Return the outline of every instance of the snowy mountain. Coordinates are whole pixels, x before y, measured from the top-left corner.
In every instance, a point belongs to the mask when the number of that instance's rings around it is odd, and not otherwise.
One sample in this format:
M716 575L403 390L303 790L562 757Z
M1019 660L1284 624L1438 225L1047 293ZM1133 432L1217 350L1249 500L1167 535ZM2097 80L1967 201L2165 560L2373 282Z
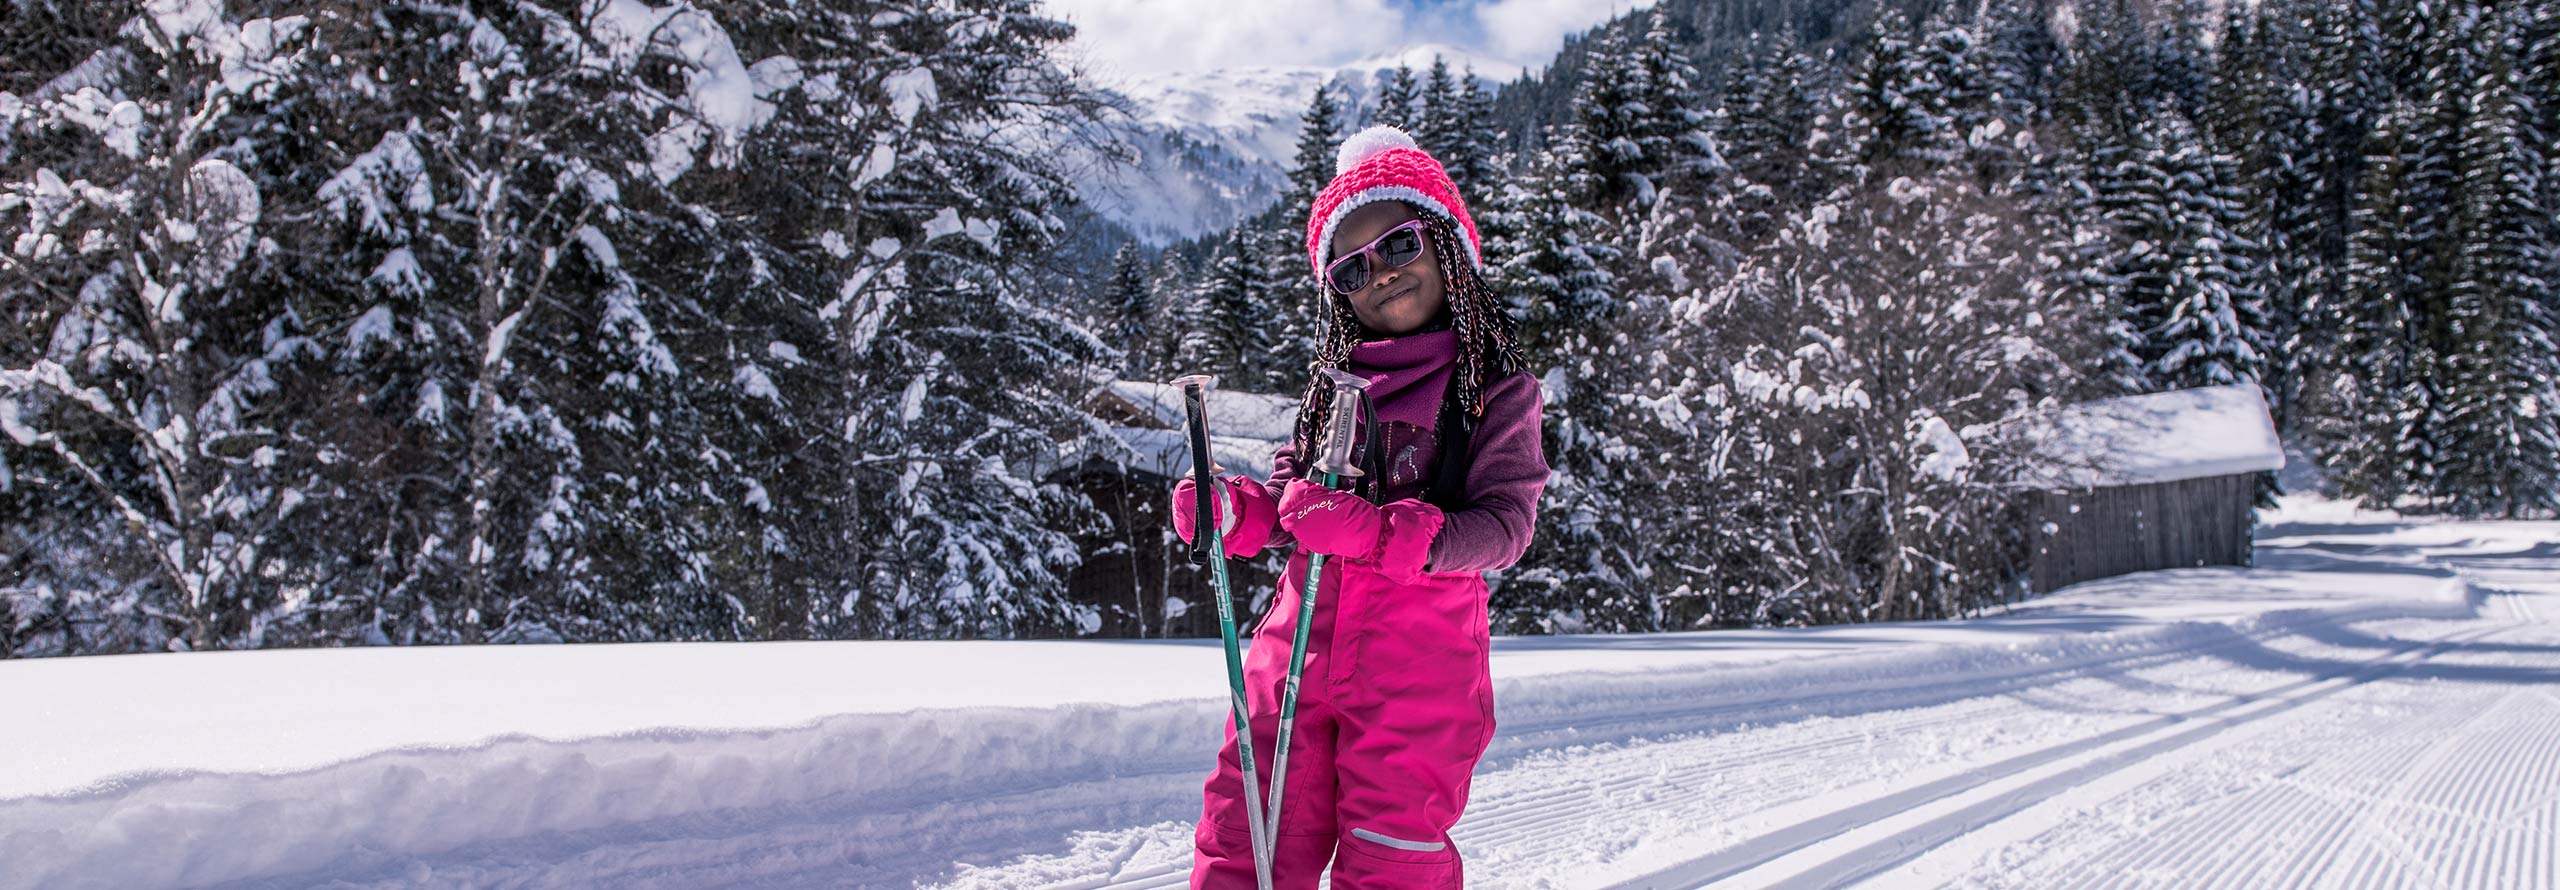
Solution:
M1127 137L1135 156L1127 167L1090 166L1080 191L1104 216L1126 225L1143 240L1158 244L1217 230L1267 206L1282 190L1300 132L1300 118L1317 86L1332 82L1363 117L1386 74L1402 63L1421 75L1439 57L1461 72L1470 64L1489 90L1518 77L1522 67L1441 44L1422 44L1340 66L1273 66L1103 77L1104 86L1128 101Z

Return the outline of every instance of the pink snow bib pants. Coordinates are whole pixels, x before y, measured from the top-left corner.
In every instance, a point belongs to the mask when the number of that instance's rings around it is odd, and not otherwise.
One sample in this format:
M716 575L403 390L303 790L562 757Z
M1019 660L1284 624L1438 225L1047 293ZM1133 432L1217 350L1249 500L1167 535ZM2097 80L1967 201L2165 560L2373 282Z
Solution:
M1329 863L1335 888L1454 888L1462 886L1461 858L1448 833L1463 813L1474 767L1494 734L1485 570L1508 567L1526 546L1547 472L1539 442L1537 381L1516 373L1488 386L1486 412L1473 439L1464 508L1447 512L1422 573L1399 581L1384 574L1379 561L1331 558L1325 568L1309 636L1274 859L1275 888L1313 888ZM1420 497L1437 468L1439 445L1432 429L1452 366L1454 335L1443 330L1366 343L1356 349L1349 370L1369 378L1384 433L1388 499ZM1267 790L1308 554L1295 553L1246 657L1246 688L1258 773ZM1234 730L1229 723L1216 769L1205 784L1192 888L1253 888L1255 879ZM1270 484L1273 494L1298 474L1291 448L1281 449Z

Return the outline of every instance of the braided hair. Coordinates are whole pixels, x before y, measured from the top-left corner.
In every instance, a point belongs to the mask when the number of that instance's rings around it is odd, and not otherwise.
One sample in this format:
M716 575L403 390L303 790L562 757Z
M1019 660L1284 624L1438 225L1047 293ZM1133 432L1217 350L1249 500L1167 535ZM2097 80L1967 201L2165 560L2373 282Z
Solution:
M1517 338L1517 324L1467 258L1458 228L1447 218L1425 213L1425 229L1446 283L1446 311L1455 330L1458 350L1453 393L1470 422L1482 419L1488 387L1501 377L1529 367ZM1345 368L1364 331L1348 297L1319 282L1324 299L1318 347L1297 420L1294 440L1301 463L1312 460L1333 392L1321 370L1328 368Z

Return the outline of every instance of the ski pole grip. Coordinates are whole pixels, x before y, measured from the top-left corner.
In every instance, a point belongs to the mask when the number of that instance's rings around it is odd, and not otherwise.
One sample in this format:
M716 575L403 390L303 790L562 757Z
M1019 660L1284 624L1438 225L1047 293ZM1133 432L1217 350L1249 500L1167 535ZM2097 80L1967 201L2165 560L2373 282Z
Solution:
M1366 378L1328 367L1323 372L1330 382L1332 393L1319 456L1315 464L1317 469L1341 479L1357 478L1365 474L1350 457L1359 433L1360 410L1364 402L1369 382Z
M1208 392L1214 385L1216 377L1209 375L1188 375L1172 382L1182 391L1193 460L1195 528L1190 557L1193 565L1206 565L1211 557L1212 538L1216 535L1217 526L1213 518L1212 505L1218 494L1206 423L1205 404Z

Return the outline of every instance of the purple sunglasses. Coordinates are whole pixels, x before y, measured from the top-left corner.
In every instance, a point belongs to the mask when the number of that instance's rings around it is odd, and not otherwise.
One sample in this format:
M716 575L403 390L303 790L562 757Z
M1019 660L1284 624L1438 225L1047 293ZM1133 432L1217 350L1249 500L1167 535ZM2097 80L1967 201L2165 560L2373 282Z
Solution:
M1400 268L1410 264L1423 253L1425 220L1417 218L1395 226L1368 244L1339 258L1327 266L1325 276L1328 285L1338 293L1347 296L1365 287L1371 274L1370 256L1375 255L1390 267Z

